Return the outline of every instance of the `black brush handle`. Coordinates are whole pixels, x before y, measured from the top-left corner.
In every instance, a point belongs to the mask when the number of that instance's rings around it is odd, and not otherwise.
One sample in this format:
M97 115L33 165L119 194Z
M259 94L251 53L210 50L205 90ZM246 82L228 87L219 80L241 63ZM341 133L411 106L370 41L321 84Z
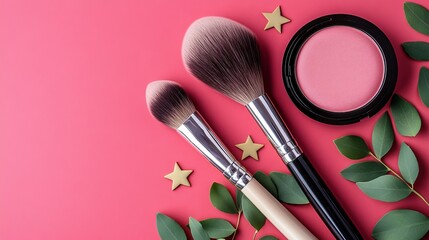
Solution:
M299 157L287 164L288 167L297 180L309 200L319 215L336 238L336 239L347 240L357 240L363 239L359 232L326 185L316 171L308 161L304 155L300 155Z

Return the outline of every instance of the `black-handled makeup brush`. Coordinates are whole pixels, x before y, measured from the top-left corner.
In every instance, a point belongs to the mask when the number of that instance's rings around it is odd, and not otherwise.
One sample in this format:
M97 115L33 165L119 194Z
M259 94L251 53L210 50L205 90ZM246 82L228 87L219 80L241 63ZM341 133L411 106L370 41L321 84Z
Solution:
M203 118L197 111L194 105L184 90L177 83L170 81L163 80L153 82L148 85L146 91L146 96L149 110L156 119L175 130L184 137L203 155L208 159L210 163L214 166L252 202L282 234L289 239L298 240L316 240L317 238L275 198L242 166L236 160L221 141L210 128Z
M246 27L229 19L218 17L205 17L194 22L187 31L183 42L182 53L184 63L187 69L196 77L211 87L247 107L283 160L295 177L311 203L330 230L337 239L348 240L362 239L361 235L319 175L312 166L295 143L282 119L266 94L264 90L259 47L255 35Z

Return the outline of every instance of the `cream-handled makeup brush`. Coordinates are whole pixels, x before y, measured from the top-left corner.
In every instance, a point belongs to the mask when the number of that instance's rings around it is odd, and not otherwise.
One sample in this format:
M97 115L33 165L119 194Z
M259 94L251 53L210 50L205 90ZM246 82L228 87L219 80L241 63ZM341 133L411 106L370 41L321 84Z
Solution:
M249 199L267 218L283 235L289 239L318 239L301 223L279 202L242 166L235 160L233 156L210 128L196 109L184 90L175 82L163 80L150 83L147 87L146 92L146 97L149 110L156 119L179 132L183 136L209 160L226 178L246 195Z
M260 52L255 35L246 27L229 19L218 17L205 17L194 22L186 32L183 43L182 54L185 67L196 77L211 87L245 106L256 120L284 162L295 177L311 203L333 234L337 239L348 240L362 239L361 235L321 178L296 144L283 121L265 92L261 69Z

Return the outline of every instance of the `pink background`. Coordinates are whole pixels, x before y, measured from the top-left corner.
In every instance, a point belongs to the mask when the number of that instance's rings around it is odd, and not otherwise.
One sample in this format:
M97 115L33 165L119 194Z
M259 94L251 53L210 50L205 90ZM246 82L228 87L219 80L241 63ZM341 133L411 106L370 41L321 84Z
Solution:
M206 1L196 0L112 1L106 0L42 1L2 0L0 6L0 239L158 239L154 215L159 212L170 215L186 226L189 215L199 220L209 217L227 218L235 225L235 217L216 210L209 201L209 188L213 181L228 184L227 180L176 133L153 119L146 108L144 92L147 84L155 79L171 79L180 82L196 103L197 107L232 152L239 158L241 152L233 146L241 142L250 134L256 142L266 144L259 153L260 161L246 160L242 163L251 171L287 171L245 108L220 95L194 79L183 68L180 51L183 34L191 22L202 16L217 15L231 18L245 24L257 34L261 44L266 87L299 143L363 234L368 238L376 222L389 210L400 208L417 209L429 215L427 207L414 195L398 203L384 203L368 198L353 184L343 179L338 172L352 163L337 152L332 140L346 134L359 134L369 140L373 126L379 115L350 126L333 126L321 124L306 117L292 104L284 89L281 77L281 62L284 50L291 37L303 24L322 15L334 13L350 13L366 18L380 27L390 39L397 53L399 65L397 92L415 104L423 119L423 128L416 138L397 137L393 151L386 158L386 162L397 169L398 144L404 140L413 148L420 161L421 172L415 187L428 198L429 164L428 137L429 111L418 98L417 89L418 70L424 63L415 62L406 57L400 47L403 41L422 40L429 41L428 37L414 31L407 25L403 12L403 1L383 0L378 1L360 0L338 1L333 0L243 1L218 0ZM334 239L310 206L287 206L316 235L322 239ZM195 170L189 179L193 187L181 187L171 192L171 182L162 177L172 171L175 160L185 169ZM283 35L274 30L263 31L266 21L261 12L272 12L278 5L292 22L283 26ZM244 219L237 239L250 239L254 231ZM271 234L281 237L278 231L268 222L259 235ZM429 7L425 0L416 1Z

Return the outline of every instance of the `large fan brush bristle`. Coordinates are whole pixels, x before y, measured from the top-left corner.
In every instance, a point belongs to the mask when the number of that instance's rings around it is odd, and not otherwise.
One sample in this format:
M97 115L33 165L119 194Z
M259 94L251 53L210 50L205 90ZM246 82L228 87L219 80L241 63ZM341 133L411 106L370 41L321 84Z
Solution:
M171 81L163 80L159 80L161 81L156 81L149 84L146 89L146 99L149 110L156 119L172 128L176 129L186 121L196 110L194 105L184 90L176 83Z
M248 28L232 20L219 17L205 17L196 21L190 26L185 35L182 48L182 54L184 63L187 69L196 77L216 90L245 105L264 94L263 80L261 71L259 47L255 36Z

